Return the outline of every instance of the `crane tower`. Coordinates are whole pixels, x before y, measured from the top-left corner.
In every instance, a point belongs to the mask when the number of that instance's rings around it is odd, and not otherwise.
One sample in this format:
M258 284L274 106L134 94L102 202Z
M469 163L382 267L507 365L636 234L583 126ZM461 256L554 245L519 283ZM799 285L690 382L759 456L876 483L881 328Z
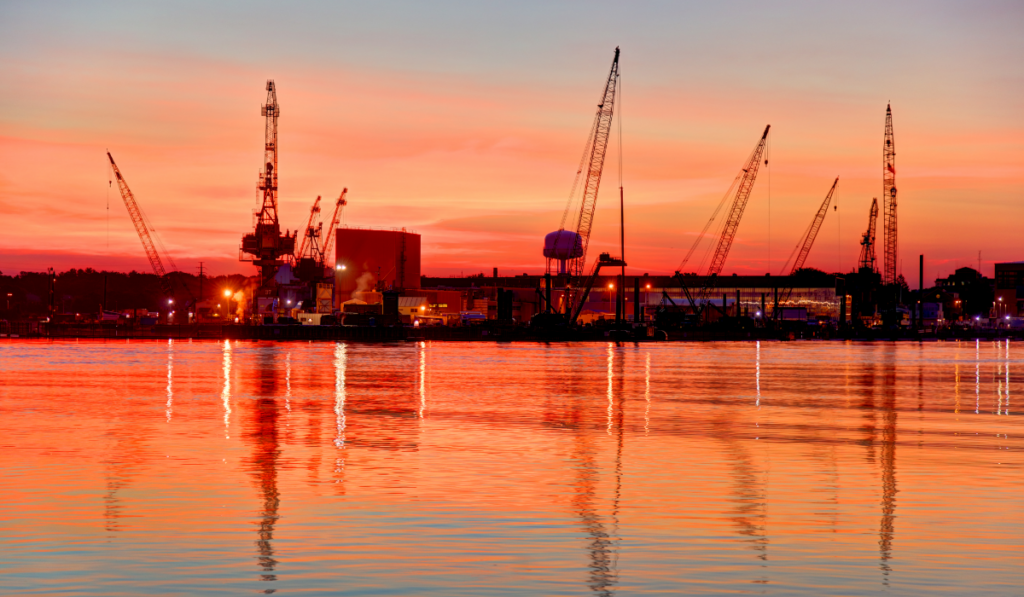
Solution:
M885 131L883 151L883 189L884 211L884 257L883 284L894 284L896 280L898 238L897 233L897 190L895 184L895 152L892 121L891 105L887 105L885 125Z
M859 271L862 273L874 273L876 270L876 253L875 249L876 237L876 226L878 211L878 205L877 198L873 198L869 214L869 223L868 228L862 237L861 246L861 250L859 258Z
M296 236L287 232L281 233L278 216L278 179L277 132L280 109L276 96L276 89L273 80L268 80L266 85L267 95L266 104L262 105L261 113L265 118L265 153L263 167L260 172L257 187L262 193L262 203L260 211L254 214L255 225L254 232L243 235L241 252L252 256L251 262L260 268L261 278L260 294L266 297L272 296L275 276L279 267L285 263L280 257L294 254Z

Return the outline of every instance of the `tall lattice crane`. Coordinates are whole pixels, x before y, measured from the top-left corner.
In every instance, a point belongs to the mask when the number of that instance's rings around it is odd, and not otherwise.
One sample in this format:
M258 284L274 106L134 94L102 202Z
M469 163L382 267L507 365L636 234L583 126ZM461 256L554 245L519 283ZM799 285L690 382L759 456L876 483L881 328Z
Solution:
M113 172L117 181L120 193L133 223L139 236L154 273L159 277L162 290L168 297L174 293L167 278L167 273L162 259L154 241L155 229L150 223L140 207L110 153L106 152ZM173 267L173 263L168 256L168 263Z
M333 250L336 238L336 230L339 222L343 207L347 204L347 188L344 188L336 202L335 208L331 218L329 226L327 228L327 237L323 245L323 253L325 261L333 259L330 252Z
M895 184L895 151L893 131L891 105L887 105L885 125L885 134L883 150L883 187L884 209L884 245L883 284L896 284L897 254L898 245L897 226L897 190Z
M801 240L796 246L784 265L781 274L792 276L803 267L820 229L827 214L832 198L837 186L839 178L837 177L808 228L805 232ZM788 301L792 295L793 287L789 285L779 293L779 301L783 303ZM773 316L777 318L779 314L778 309L773 309ZM789 265L792 260L792 266Z
M569 271L570 279L566 289L565 313L571 316L583 296L581 287L584 283L586 255L588 249L606 152L610 135L619 76L618 64L621 50L617 47L596 114L591 133L580 169L577 174L559 233L563 233L572 238L574 260ZM579 212L575 219L575 236L564 230L565 221L574 203L575 190L578 186L582 173L583 179L582 193Z
M311 240L315 235L319 236L319 232L314 223L321 210L320 206L321 196L317 196L311 209L309 219L306 226L303 231L303 237L299 248L294 257L298 259L306 256L306 251L312 244Z
M261 108L261 115L265 117L265 148L264 165L260 172L257 187L262 193L262 203L260 211L255 216L255 231L243 236L241 251L253 256L252 261L261 271L261 293L267 296L273 295L274 277L278 269L284 262L279 258L294 254L296 234L281 233L278 215L278 178L277 133L280 108L276 96L276 88L273 80L268 80L266 87L267 99Z
M878 213L878 203L877 198L873 198L869 214L869 221L867 231L863 234L861 242L861 249L859 259L859 273L874 273L876 270L876 252L875 248L876 238L876 225Z
M782 275L792 275L803 267L826 215L839 180L837 177L811 223L787 260L782 269ZM786 271L792 260L792 266L787 273ZM796 260L793 260L795 254Z

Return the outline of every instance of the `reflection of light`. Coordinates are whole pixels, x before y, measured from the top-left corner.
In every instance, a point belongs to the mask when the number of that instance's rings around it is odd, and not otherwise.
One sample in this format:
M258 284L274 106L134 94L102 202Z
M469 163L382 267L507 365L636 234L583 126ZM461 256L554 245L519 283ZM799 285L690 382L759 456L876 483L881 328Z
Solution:
M426 405L425 380L425 359L426 355L425 348L425 341L419 343L420 352L419 375L419 389L421 401L419 413L419 417L423 419Z
M291 371L290 356L290 352L286 354L286 392L285 396L286 400L286 411L291 412L290 404L291 388L290 383Z
M167 391L166 416L167 422L170 423L172 417L173 395L173 382L172 378L173 364L173 339L168 339Z
M759 407L760 398L761 394L760 383L760 343L758 340L756 343L756 362L755 371L756 393L756 398L755 405ZM756 314L760 315L760 311Z
M337 432L335 444L338 449L345 448L345 443L346 416L344 410L346 398L346 366L347 362L346 345L342 343L337 343L335 351L335 408ZM335 462L337 463L336 472L340 472L340 468L344 466L344 461L340 458Z
M607 434L611 436L613 405L613 367L614 355L613 344L609 342L608 346L607 369L607 397L608 401L607 414Z
M222 391L222 401L224 409L225 437L229 439L229 427L231 410L229 401L231 389L230 383L231 361L231 348L230 341L225 339L223 349L223 367L224 383Z
M649 351L646 355L645 374L645 398L646 402L645 417L645 435L649 433L650 413L650 407L651 403L650 396L650 354Z

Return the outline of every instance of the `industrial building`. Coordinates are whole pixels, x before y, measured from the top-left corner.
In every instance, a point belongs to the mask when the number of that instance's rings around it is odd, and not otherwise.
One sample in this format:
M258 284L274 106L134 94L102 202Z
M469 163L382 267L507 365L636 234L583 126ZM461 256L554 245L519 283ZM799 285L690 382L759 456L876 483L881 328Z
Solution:
M336 236L335 248L335 279L336 305L351 300L365 300L364 293L392 290L409 290L420 288L421 258L421 235L404 230L389 230L354 228L339 228L333 232Z
M995 264L995 281L996 309L1000 311L997 315L1020 317L1024 314L1024 261Z

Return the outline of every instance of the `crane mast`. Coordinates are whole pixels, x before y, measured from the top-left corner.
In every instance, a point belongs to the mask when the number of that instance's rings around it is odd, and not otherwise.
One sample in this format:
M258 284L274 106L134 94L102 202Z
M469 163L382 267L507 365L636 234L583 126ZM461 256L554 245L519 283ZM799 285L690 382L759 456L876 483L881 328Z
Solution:
M893 285L896 281L897 251L898 246L897 227L897 190L895 184L895 151L892 120L891 105L887 105L885 125L885 136L883 150L883 187L884 209L884 258L883 283Z
M306 249L310 246L310 239L317 233L316 228L313 224L315 218L320 212L320 206L321 196L317 196L311 209L309 219L305 228L302 241L298 250L295 255L297 259L305 256Z
M574 259L569 271L570 280L566 290L566 313L571 315L582 295L579 287L585 277L586 256L591 234L597 199L612 124L619 73L618 64L621 50L617 47L596 114L590 139L585 154L586 158L583 166L584 180L580 210L575 220L576 237L574 241L579 247L578 257Z
M837 177L806 232L802 240L794 249L794 254L796 254L796 259L787 274L791 276L803 267L827 213L827 211L838 183L839 178ZM785 265L781 274L787 275ZM788 259L786 265L790 264Z
M142 243L148 259L155 273L162 277L166 275L166 271L150 233L151 228L141 210L133 194L116 164L111 154L107 152L108 157L122 197L134 225Z
M869 223L868 228L862 237L861 244L861 250L859 260L859 271L863 273L876 271L876 252L875 248L876 236L876 225L878 213L878 203L877 198L873 198L869 214Z
M172 294L170 286L165 277L167 273L150 232L154 228L150 225L110 153L106 152L108 157L122 197L128 212L142 243L148 259L155 274L160 277L160 281L162 288L167 295Z
M743 175L738 186L735 196L730 208L722 233L708 269L708 277L720 275L724 267L725 262L734 240L739 224L752 191L765 147L770 125L767 125L762 136L743 169Z
M347 194L347 188L344 188L336 202L335 208L331 218L329 227L327 229L327 238L324 242L324 247L323 252L325 261L330 258L329 255L333 249L336 238L336 229L339 222L343 207L347 204L346 196Z
M272 298L274 291L274 277L279 267L285 263L280 258L294 254L296 234L281 233L278 214L278 118L281 110L276 97L276 88L273 80L268 80L266 87L267 93L266 103L261 106L261 115L265 117L265 137L263 166L259 175L257 188L262 194L261 210L256 214L254 232L243 235L241 252L252 256L251 261L261 270L261 280L260 293L264 298Z

